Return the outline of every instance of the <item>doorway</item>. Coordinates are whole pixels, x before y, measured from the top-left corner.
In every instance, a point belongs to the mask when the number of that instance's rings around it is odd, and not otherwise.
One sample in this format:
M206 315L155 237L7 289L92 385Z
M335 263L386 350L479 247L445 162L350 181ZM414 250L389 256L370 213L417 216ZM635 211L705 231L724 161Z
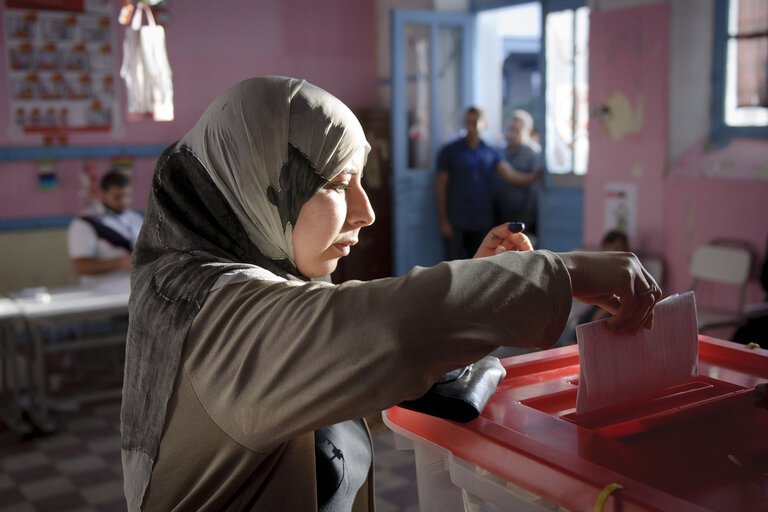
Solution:
M556 251L568 251L582 246L583 182L587 169L589 147L588 62L589 11L583 0L508 2L513 5L479 11L476 16L478 48L478 60L475 75L481 83L476 87L477 95L475 101L488 111L489 124L485 140L496 142L503 150L507 122L513 110L521 109L530 113L534 120L532 145L538 144L541 151L541 162L546 172L544 187L537 192L538 215L538 247Z
M430 266L442 260L434 193L434 160L440 146L461 135L462 112L471 105L481 106L487 113L488 127L483 136L487 143L503 148L506 119L515 108L527 110L534 117L534 128L540 135L546 184L538 196L538 247L558 251L567 251L582 246L583 193L582 177L586 170L588 143L587 61L588 13L584 0L560 0L544 2L510 2L509 6L485 10L479 1L476 13L394 10L392 17L392 119L393 176L392 183L393 275L404 275L415 265Z

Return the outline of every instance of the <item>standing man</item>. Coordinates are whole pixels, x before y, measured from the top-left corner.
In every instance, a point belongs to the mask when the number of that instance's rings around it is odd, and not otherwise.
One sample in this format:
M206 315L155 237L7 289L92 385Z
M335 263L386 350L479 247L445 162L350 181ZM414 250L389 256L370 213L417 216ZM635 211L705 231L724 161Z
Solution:
M533 126L533 118L526 110L515 110L508 122L507 129L507 145L504 152L505 159L516 171L527 175L540 173L542 168L541 159L541 148L531 137ZM537 225L537 197L539 188L538 184L517 185L498 179L496 179L496 195L497 219L498 223L510 220L521 221L525 223L529 235L536 235Z
M82 285L113 291L129 291L129 274L131 253L136 242L143 219L140 214L127 208L131 200L132 189L129 174L113 168L103 176L100 182L100 201L71 221L68 230L68 247L74 270L79 277Z
M482 109L471 107L465 112L465 127L466 135L444 146L438 154L436 180L436 203L440 232L443 242L445 260L472 258L487 232L496 224L493 205L494 181L497 175L508 184L527 185L538 179L538 173L524 174L517 171L501 158L497 150L484 143L479 135L485 125ZM505 219L514 221L519 219Z

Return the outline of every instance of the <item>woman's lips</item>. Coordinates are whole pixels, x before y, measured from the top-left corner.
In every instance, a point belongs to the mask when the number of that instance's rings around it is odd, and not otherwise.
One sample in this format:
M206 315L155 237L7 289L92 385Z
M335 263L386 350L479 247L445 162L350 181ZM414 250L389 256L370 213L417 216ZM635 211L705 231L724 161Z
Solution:
M351 247L358 242L355 240L351 240L349 241L343 241L335 243L334 245L344 257L350 253Z

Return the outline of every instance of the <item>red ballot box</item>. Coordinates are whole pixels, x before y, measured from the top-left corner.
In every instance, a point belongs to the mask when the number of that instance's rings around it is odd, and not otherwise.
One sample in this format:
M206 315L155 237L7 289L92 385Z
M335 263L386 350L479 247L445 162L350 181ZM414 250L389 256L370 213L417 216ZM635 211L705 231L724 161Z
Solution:
M577 345L502 359L507 375L479 418L465 425L396 407L385 411L385 422L394 432L398 447L415 449L420 510L550 511L563 509L577 511L768 511L768 410L754 407L755 385L768 381L768 350L753 348L700 335L699 340L699 376L690 382L650 395L580 415L575 414L579 369Z

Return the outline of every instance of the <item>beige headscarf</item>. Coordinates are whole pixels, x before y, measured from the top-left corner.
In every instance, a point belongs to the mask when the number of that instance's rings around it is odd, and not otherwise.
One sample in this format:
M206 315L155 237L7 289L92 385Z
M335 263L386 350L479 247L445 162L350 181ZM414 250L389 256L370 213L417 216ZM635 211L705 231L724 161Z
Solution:
M198 122L181 140L199 159L236 214L251 240L266 257L273 259L287 259L293 263L292 231L294 219L286 223L275 204L266 200L266 191L272 188L279 195L283 187L290 184L281 175L288 160L289 148L294 148L306 158L316 173L327 181L333 178L361 147L370 150L361 126L350 110L340 101L323 90L302 80L280 77L266 77L242 81L217 98L209 107Z

